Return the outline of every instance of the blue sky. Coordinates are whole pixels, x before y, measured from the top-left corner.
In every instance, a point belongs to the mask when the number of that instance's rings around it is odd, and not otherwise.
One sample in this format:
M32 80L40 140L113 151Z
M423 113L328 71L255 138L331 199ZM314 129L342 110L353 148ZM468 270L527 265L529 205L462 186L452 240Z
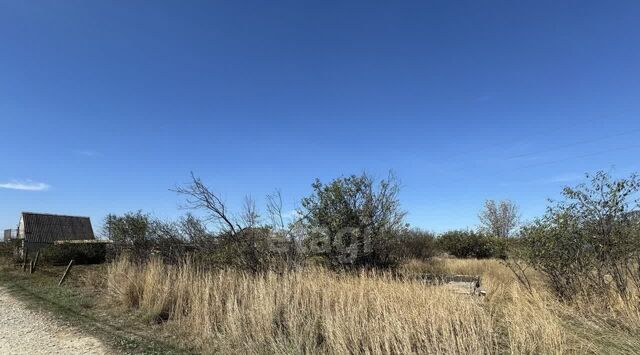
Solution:
M585 1L418 1L414 2L300 1L273 2L251 1L41 1L0 0L0 229L15 226L20 210L89 215L97 231L105 214L141 209L169 219L181 215L180 198L168 189L187 181L192 170L223 196L233 208L240 205L245 195L252 195L260 205L266 194L279 187L283 193L287 210L292 210L316 177L326 181L337 176L365 171L382 178L391 169L403 180L402 201L412 225L436 231L475 226L483 200L509 198L519 203L525 220L543 213L547 197L557 197L563 185L579 183L583 173L604 169L619 177L640 170L640 45L640 4L636 1L593 2Z

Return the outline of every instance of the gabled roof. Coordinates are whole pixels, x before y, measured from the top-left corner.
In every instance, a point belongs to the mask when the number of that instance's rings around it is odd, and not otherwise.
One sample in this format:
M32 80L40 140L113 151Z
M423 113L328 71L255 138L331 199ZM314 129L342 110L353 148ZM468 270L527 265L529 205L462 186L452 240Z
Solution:
M58 215L27 212L23 212L22 217L24 224L24 235L26 241L37 242L46 242L50 243L57 240L86 240L95 238L89 217L85 217Z

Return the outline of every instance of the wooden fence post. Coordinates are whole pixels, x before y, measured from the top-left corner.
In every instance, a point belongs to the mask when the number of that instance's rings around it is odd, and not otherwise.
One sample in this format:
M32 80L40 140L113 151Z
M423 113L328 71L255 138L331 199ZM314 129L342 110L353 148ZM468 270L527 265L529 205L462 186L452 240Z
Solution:
M39 258L39 249L36 254L35 259L34 258L32 269L33 269L32 272L35 272L36 270L37 263Z
M23 259L22 270L25 271L26 271L26 262L28 255L28 254L25 249L23 252Z
M61 286L65 279L73 263L73 258L68 265L62 277L59 282L58 286Z

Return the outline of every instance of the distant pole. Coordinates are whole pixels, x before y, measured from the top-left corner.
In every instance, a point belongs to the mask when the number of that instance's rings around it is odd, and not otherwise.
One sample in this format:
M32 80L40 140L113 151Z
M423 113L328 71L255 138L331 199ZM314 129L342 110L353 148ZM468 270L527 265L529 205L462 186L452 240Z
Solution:
M65 279L73 263L73 258L68 265L62 277L59 282L58 286L61 286Z
M33 272L33 265L34 265L33 261L30 260L29 265L29 274L32 274Z

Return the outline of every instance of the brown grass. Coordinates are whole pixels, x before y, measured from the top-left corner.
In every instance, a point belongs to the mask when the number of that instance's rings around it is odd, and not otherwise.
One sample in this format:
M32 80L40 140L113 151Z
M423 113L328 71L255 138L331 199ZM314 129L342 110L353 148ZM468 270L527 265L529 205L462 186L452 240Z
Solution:
M134 265L125 258L108 266L107 281L110 298L119 305L137 310L150 321L163 322L165 328L182 335L185 344L207 352L282 353L376 354L423 353L445 354L528 353L579 353L603 351L589 335L597 331L605 337L613 326L607 323L602 311L591 304L591 318L576 315L577 306L561 305L539 282L532 294L518 284L508 270L497 261L437 259L429 263L411 262L403 266L403 273L441 272L482 276L489 296L483 297L453 294L444 287L426 285L416 281L400 281L385 274L367 273L355 274L331 272L320 268L310 268L282 274L270 273L258 276L235 271L201 271L187 262L177 266L169 266L155 260L143 266ZM632 327L640 317L628 307L621 307L615 313L629 319L626 324Z

